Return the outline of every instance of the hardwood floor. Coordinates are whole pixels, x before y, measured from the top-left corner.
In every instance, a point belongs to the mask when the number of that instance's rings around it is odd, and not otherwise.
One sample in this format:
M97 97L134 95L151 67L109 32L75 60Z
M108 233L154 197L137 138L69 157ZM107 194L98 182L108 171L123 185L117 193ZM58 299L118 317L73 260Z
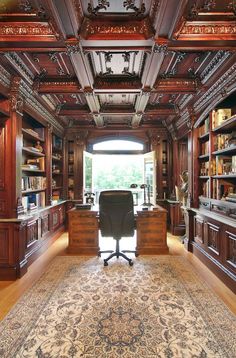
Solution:
M64 233L53 245L30 266L27 273L22 278L15 281L0 281L0 320L4 318L4 317L23 294L27 290L36 282L56 255L65 255L68 242L68 238L67 233ZM198 273L205 281L208 285L225 303L234 314L236 314L236 295L230 290L209 270L193 255L185 250L178 237L168 234L168 244L171 255L180 255L184 257L194 266ZM100 238L100 249L107 249L114 248L114 241L106 238ZM135 237L130 242L129 248L132 249L135 247Z

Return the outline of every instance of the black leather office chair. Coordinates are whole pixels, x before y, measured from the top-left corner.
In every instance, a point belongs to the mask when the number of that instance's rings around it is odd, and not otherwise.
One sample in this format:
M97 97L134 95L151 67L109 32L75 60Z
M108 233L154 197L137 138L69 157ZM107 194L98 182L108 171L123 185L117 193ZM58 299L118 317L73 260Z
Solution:
M130 266L134 265L133 264L132 259L128 258L124 253L125 252L137 253L135 252L137 251L125 250L120 251L119 242L122 237L130 237L134 235L135 224L133 202L133 196L131 191L125 190L109 190L100 192L99 203L99 219L100 225L101 235L105 237L113 237L116 241L116 250L114 251L109 250L103 251L99 251L99 256L101 256L101 253L111 253L104 261L104 266L108 266L108 260L115 256L119 259L119 255L128 261Z

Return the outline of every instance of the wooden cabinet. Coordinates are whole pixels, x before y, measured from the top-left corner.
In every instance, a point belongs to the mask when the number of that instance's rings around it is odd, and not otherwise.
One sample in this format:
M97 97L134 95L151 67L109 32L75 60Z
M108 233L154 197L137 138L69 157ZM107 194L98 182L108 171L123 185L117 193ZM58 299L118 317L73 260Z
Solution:
M46 248L51 240L59 236L65 229L65 203L61 203L60 205L57 205L43 209L31 214L23 215L15 219L0 219L0 280L13 280L22 276L27 270L28 264L32 262L39 255L40 249L44 247Z
M161 207L157 206L151 210L143 211L137 211L136 226L137 224L137 245L136 249L138 254L144 254L151 255L168 253L167 238L167 211Z
M79 210L74 208L68 211L69 227L69 238L68 253L84 255L97 255L99 250L98 241L98 212L91 210Z

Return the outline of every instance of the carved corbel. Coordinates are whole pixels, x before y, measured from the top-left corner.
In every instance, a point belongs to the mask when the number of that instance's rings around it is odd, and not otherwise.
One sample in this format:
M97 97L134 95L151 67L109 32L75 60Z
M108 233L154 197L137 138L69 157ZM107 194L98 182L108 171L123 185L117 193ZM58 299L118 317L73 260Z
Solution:
M88 130L85 130L77 132L75 139L76 144L79 146L84 146L86 144L86 140L88 135Z
M188 110L189 116L186 122L187 126L190 132L193 128L194 124L196 120L196 115L193 107L188 107L187 110Z
M82 53L82 50L79 42L78 41L78 40L74 41L67 41L66 43L67 53L69 56L76 53Z
M10 100L10 107L11 111L15 112L21 115L22 117L23 113L23 98L20 92L21 80L21 78L19 77L14 77L11 83Z
M154 148L160 144L161 137L160 136L158 132L158 131L149 130L147 133L147 134L149 141L150 144L152 148Z

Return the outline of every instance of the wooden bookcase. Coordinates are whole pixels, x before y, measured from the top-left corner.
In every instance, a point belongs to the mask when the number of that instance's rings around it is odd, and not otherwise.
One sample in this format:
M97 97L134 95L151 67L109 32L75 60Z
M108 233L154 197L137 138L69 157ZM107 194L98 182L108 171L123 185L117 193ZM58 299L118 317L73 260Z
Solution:
M198 257L236 293L236 117L235 94L233 94L222 102L213 110L209 114L205 119L196 122L193 132L193 150L191 154L193 162L192 188L192 206L187 209L188 215L187 235L186 246Z
M227 208L227 205L231 203L236 203L236 117L234 108L229 113L229 109L225 109L225 117L224 114L224 107L214 109L210 114L198 128L196 128L198 135L198 185L199 201L200 207L204 201L204 205L205 207L208 198L210 203L214 204L214 200L219 201ZM222 213L221 207L219 207L219 212ZM220 116L216 113L221 113L221 118Z
M59 201L63 199L64 187L64 179L63 181L64 175L63 154L63 139L55 134L53 132L52 137L52 198L53 202Z
M45 207L48 200L46 196L47 184L46 170L45 139L45 127L29 116L22 119L22 163L21 167L22 173L21 183L23 212L35 210L36 209Z

